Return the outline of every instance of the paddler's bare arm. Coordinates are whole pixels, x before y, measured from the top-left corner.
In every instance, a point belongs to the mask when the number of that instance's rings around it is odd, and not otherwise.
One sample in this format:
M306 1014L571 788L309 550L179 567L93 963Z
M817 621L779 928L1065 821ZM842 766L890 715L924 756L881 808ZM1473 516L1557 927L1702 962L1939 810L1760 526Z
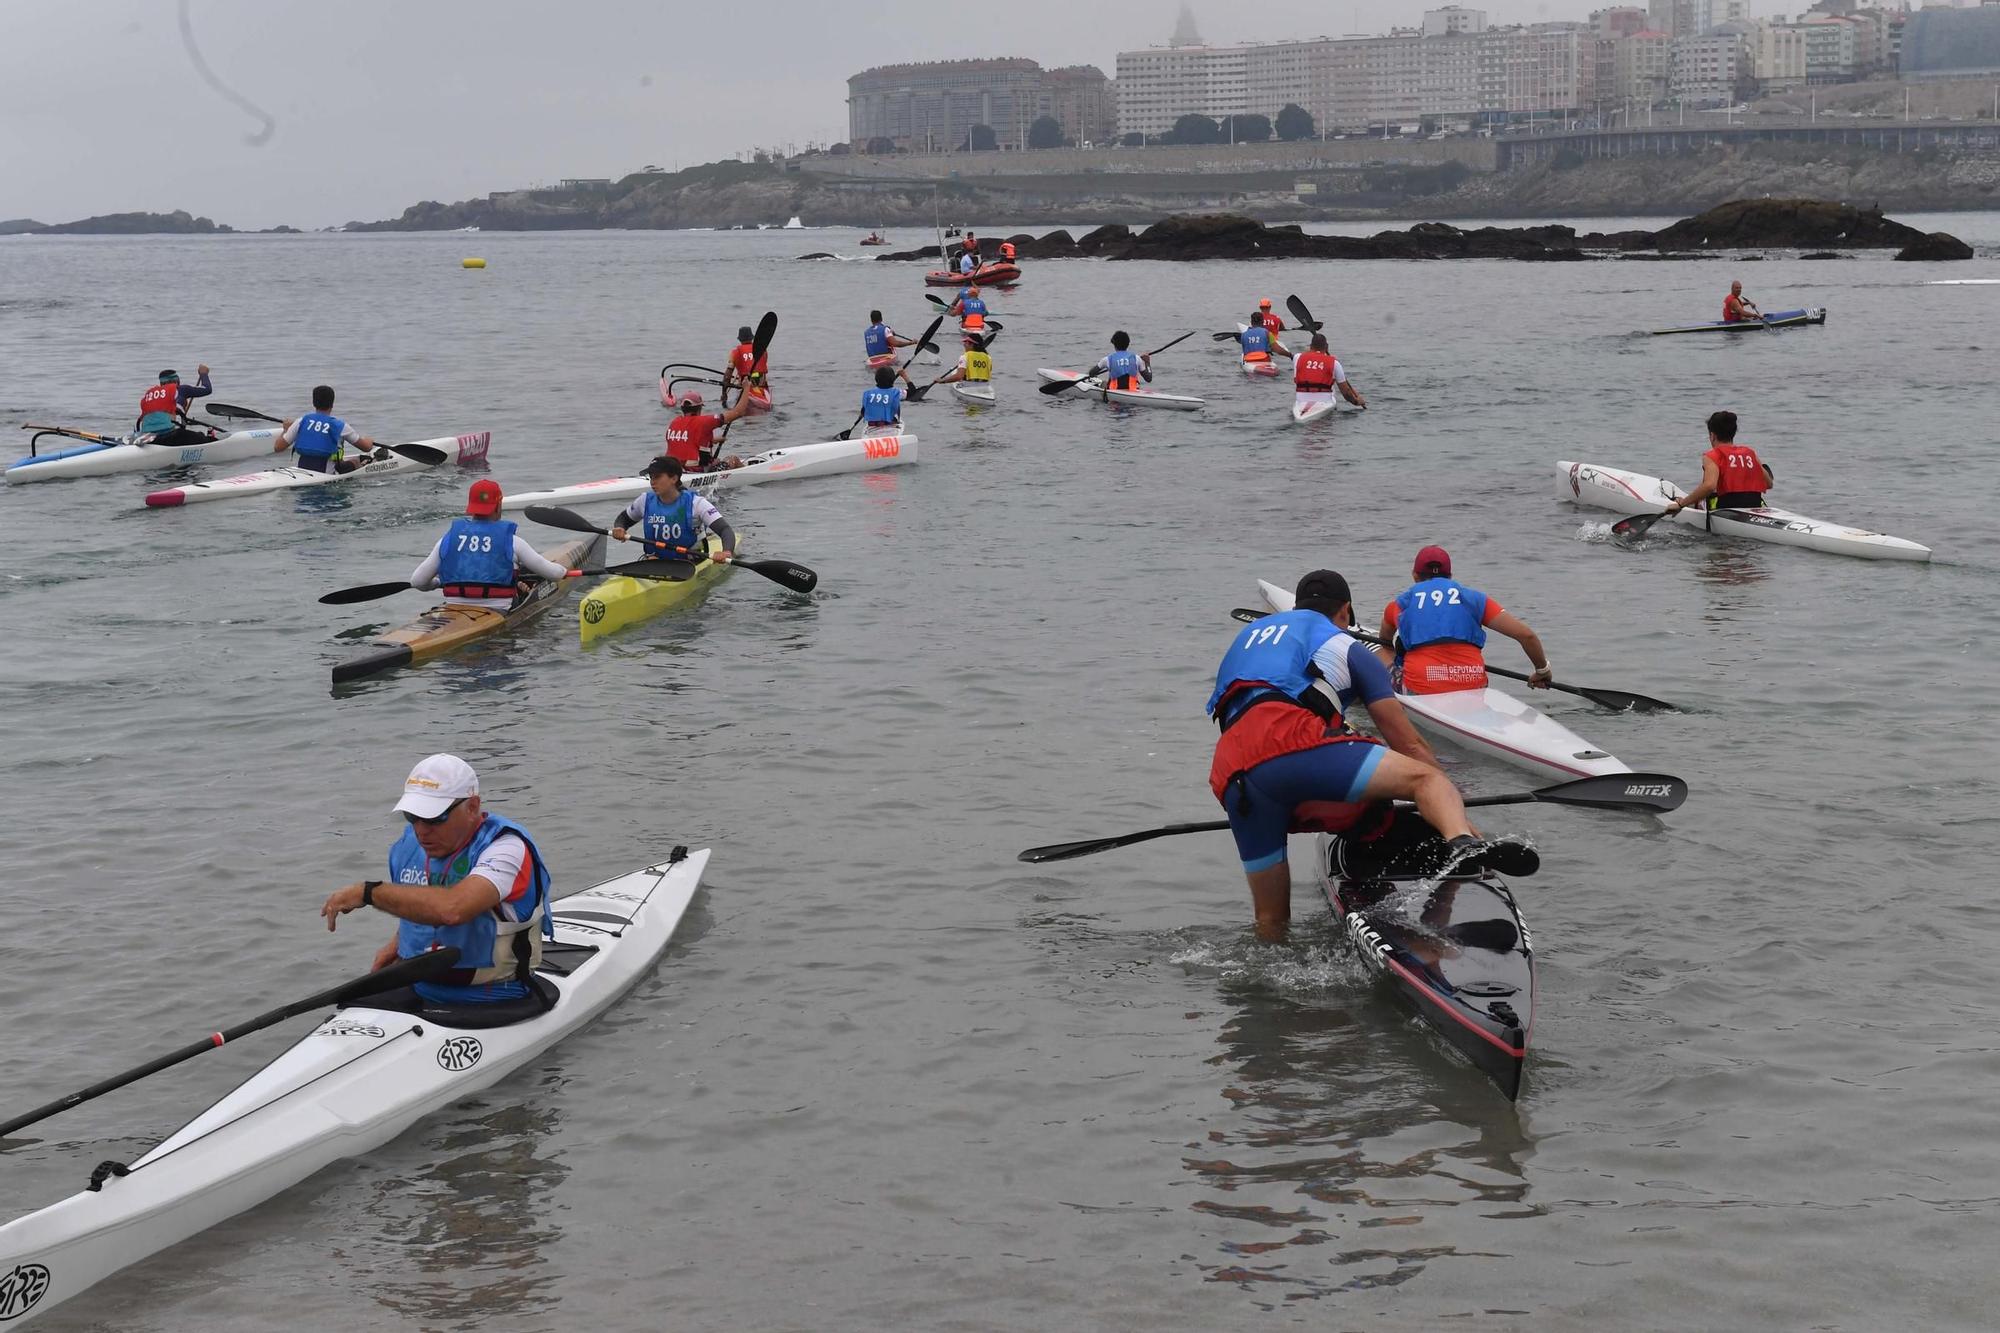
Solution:
M1670 515L1682 510L1695 507L1714 495L1719 482L1719 471L1714 461L1704 456L1702 481L1695 490L1683 496L1678 501L1667 504L1665 512Z
M1527 683L1532 688L1548 688L1552 676L1546 651L1540 639L1528 625L1513 614L1502 610L1488 623L1488 627L1519 642L1528 656L1532 671Z
M1366 706L1379 734L1396 752L1434 768L1440 767L1434 753L1412 724L1400 702L1393 699L1386 699Z
M493 909L501 901L500 889L484 876L474 874L449 887L375 882L370 895L367 882L347 885L331 894L320 910L330 932L335 929L338 917L361 907L364 895L368 895L372 906L398 918L421 924L447 926L464 924Z

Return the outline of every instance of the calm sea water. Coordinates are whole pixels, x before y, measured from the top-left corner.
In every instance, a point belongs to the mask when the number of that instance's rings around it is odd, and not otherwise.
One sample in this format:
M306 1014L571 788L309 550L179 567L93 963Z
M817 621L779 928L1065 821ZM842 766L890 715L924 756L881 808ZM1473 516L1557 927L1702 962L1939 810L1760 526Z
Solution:
M23 1108L361 968L387 926L321 928L324 893L380 866L405 770L440 748L474 761L492 804L533 827L568 889L636 867L678 842L717 848L708 882L663 965L604 1020L492 1091L100 1287L45 1321L49 1329L712 1328L1978 1328L1992 1325L1996 1042L1995 522L2000 287L1923 285L1999 274L2000 214L1922 218L1985 247L1974 263L1798 262L1039 264L997 301L999 408L912 407L920 467L747 491L725 506L753 553L797 558L823 574L811 601L739 574L702 603L584 652L571 604L521 635L332 696L326 670L367 631L414 615L421 598L332 609L320 592L403 576L458 508L461 473L157 512L139 506L156 475L0 491L0 911L9 925L0 1111ZM658 365L720 359L736 327L776 308L775 415L736 428L742 447L825 439L857 409L861 328L872 305L909 333L927 319L915 265L791 261L810 249L856 255L859 232L0 240L0 418L120 429L158 367L211 363L220 399L294 415L322 380L360 429L387 439L491 430L491 475L518 490L632 471L659 442ZM1667 820L1514 807L1484 821L1541 846L1544 872L1517 885L1542 961L1536 1048L1518 1107L1449 1055L1358 969L1315 901L1300 839L1294 941L1259 947L1227 837L1182 838L1052 867L1016 863L1025 845L1213 816L1202 704L1235 607L1319 564L1344 570L1371 611L1400 588L1414 548L1429 541L1544 636L1561 676L1680 700L1682 715L1608 716L1567 695L1536 702L1634 766L1684 776L1695 796ZM1895 566L1661 532L1635 551L1591 539L1604 518L1557 502L1553 461L1572 457L1692 480L1714 408L1734 408L1796 509L1926 541L1937 562ZM100 1159L130 1159L282 1047L273 1032L68 1114L0 1161L0 1214L22 1213L76 1189ZM1281 386L1246 382L1206 334L1291 291L1318 311L1374 410L1296 431ZM1200 330L1160 359L1161 387L1208 396L1204 413L1122 415L1034 394L1032 368L1094 358L1115 326L1146 348ZM1634 330L1711 316L1733 276L1767 307L1829 306L1825 328L1744 338L1647 340ZM1468 792L1533 786L1503 767L1445 751Z

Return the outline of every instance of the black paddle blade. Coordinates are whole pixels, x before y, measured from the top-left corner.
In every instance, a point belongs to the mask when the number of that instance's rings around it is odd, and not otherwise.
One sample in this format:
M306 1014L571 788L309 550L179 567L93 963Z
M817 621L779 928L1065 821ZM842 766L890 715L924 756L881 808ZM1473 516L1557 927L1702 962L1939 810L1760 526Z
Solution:
M1050 381L1039 386L1039 392L1045 395L1053 396L1067 391L1084 381L1082 377Z
M693 577L696 567L693 563L686 561L647 559L608 567L600 571L588 571L611 576L619 575L663 581L685 581Z
M925 342L918 345L918 351L941 354L941 348L934 342Z
M925 384L906 390L905 395L905 401L911 403L921 402L933 384Z
M1040 863L1078 858L1154 839L1191 833L1225 830L1230 826L1227 820L1177 824L1110 837L1062 843L1032 848L1019 852L1017 860L1028 863Z
M206 414L220 419L253 420L282 424L283 419L252 409L219 402L208 402L202 406Z
M593 523L581 515L561 506L528 506L524 513L531 521L573 531L608 535L608 530Z
M413 590L408 581L404 581L352 587L325 594L317 599L321 604L340 605L371 601Z
M951 303L933 293L926 292L924 295L926 300L940 307L948 307Z
M1232 609L1230 614L1233 619L1243 623L1253 623L1272 614L1272 612L1240 607Z
M798 593L810 593L816 588L819 578L816 572L797 563L779 559L761 560L736 559L731 563L757 573Z
M429 466L436 466L445 462L450 456L445 450L432 446L417 444L391 444L386 447L392 452Z
M1566 688L1600 705L1614 710L1644 713L1680 711L1677 706L1665 701L1635 693L1594 687L1580 687L1570 686Z
M1668 775L1634 772L1587 778L1539 790L1532 794L1536 801L1561 804L1664 813L1679 809L1689 795L1687 784L1679 778Z
M1211 335L1213 341L1219 342L1232 341L1239 341L1240 335L1233 332L1216 332Z
M752 345L755 358L760 358L765 354L774 338L778 327L778 317L774 311L767 311L760 321L754 335Z
M1297 295L1290 295L1286 300L1287 307L1302 328L1314 332L1320 331L1324 326L1313 318L1310 311Z
M1640 538L1667 515L1663 512L1646 514L1627 517L1614 523L1611 528L1611 534L1623 538Z

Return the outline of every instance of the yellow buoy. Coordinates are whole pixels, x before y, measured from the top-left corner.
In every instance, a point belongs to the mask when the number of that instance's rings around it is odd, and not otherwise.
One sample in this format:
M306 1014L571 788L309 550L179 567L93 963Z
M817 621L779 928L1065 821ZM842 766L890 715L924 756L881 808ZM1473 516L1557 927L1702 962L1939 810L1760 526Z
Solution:
M477 257L468 257L461 260L464 269L482 269L486 267L486 259Z

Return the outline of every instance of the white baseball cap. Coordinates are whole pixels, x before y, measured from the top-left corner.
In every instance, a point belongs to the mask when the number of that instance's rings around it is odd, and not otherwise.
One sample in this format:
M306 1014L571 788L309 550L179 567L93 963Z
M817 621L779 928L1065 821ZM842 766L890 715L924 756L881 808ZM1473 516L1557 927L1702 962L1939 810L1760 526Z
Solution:
M423 760L412 769L404 784L404 796L394 807L394 811L414 814L422 818L435 818L443 814L456 801L478 795L478 780L472 767L459 757L448 754L435 754Z

